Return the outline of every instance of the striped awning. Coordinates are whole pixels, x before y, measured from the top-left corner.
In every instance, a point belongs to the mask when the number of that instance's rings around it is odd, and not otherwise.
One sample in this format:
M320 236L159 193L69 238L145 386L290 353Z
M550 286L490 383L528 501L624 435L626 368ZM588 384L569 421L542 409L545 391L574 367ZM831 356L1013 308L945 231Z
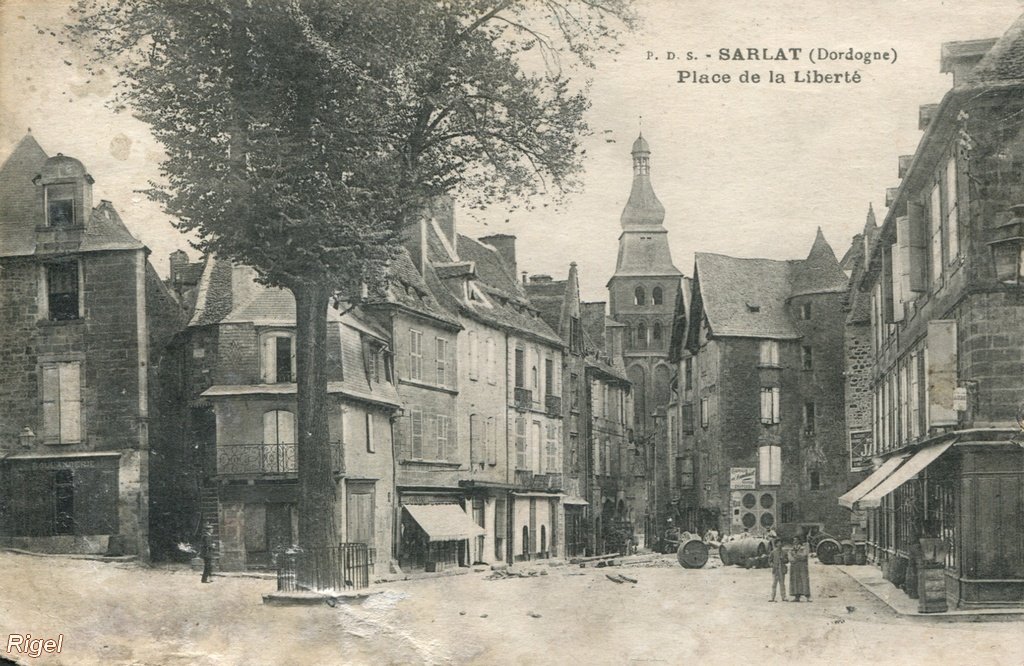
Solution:
M930 446L917 451L910 459L875 487L857 501L860 508L871 508L878 507L884 497L892 492L897 488L915 477L953 445L955 440L948 441Z
M854 509L857 501L871 491L896 470L906 457L905 455L898 455L886 460L883 464L862 481L853 488L838 498L839 504L849 509Z

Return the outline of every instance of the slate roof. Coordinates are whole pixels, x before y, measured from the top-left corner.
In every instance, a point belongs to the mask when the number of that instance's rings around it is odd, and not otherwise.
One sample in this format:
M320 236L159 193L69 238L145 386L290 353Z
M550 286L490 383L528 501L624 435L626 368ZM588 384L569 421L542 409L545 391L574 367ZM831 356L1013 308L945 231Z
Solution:
M997 41L971 72L967 79L967 83L1002 82L1018 81L1024 79L1024 15L1023 13Z
M385 302L399 305L415 312L421 313L458 327L458 321L450 312L439 303L435 295L443 290L443 285L428 263L425 277L418 271L407 249L402 247L391 262L388 271L389 283ZM434 282L433 289L428 284L428 280Z
M542 320L546 323L556 332L561 332L562 318L568 284L568 280L553 280L544 282L530 282L524 287L530 303L537 311Z
M17 144L0 169L0 256L26 256L35 254L42 248L37 247L36 221L42 217L36 198L36 186L31 181L45 169L49 162L57 160L82 164L72 158L61 156L50 159L32 135L28 134ZM103 201L89 213L89 219L81 236L81 243L75 251L136 250L145 249L144 245L131 234L110 202Z
M461 261L474 261L478 278L491 288L511 298L524 298L525 294L521 285L496 249L489 245L478 240L459 234L458 239L458 254Z
M708 253L697 253L695 257L695 272L700 288L704 310L714 335L788 339L800 337L793 326L786 307L791 287L791 266L789 261L738 258Z
M793 264L793 281L790 293L790 297L809 294L835 292L845 292L848 286L848 278L842 269L831 247L826 241L819 226L813 245L808 256L804 261Z
M585 334L597 351L606 352L605 328L607 324L615 325L617 323L606 316L606 302L581 302L581 324Z

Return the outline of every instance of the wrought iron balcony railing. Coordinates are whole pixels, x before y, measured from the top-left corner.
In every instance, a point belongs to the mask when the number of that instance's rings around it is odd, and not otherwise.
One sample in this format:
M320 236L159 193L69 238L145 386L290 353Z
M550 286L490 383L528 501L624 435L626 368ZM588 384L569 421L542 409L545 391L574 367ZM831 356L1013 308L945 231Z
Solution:
M531 390L520 387L515 387L514 392L514 405L516 409L528 410L533 408L533 395Z
M545 411L548 416L556 417L561 416L562 410L562 404L561 397L557 396L547 395L545 398Z
M216 447L216 470L218 475L297 475L298 467L298 445L294 443L281 443L275 444L255 443L226 444L220 443ZM336 473L342 473L344 469L341 442L330 442L332 471Z

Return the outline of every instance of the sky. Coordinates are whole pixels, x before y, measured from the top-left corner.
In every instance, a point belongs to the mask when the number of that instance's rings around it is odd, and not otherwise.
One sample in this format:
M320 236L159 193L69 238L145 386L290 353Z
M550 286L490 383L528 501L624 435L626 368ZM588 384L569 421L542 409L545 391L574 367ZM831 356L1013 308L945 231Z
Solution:
M840 258L864 223L869 202L882 220L886 188L898 185L897 159L914 151L919 140L918 107L939 101L951 84L951 75L939 72L940 48L943 42L999 37L1024 10L1022 0L832 0L767 0L723 3L692 0L642 0L636 5L643 22L617 55L600 55L592 72L588 118L593 134L585 139L583 189L561 206L511 214L501 209L458 213L458 231L474 237L503 232L516 235L519 270L565 278L570 260L578 263L584 300L606 300L605 284L614 271L621 212L632 184L630 147L640 128L651 146L651 183L666 209L665 221L674 262L687 275L691 274L695 251L781 259L805 258L819 226ZM166 276L168 255L179 247L198 257L161 209L138 192L157 176L162 150L143 123L107 107L113 81L109 75L91 76L81 67L81 56L64 49L45 27L59 27L68 4L55 0L0 0L0 161L29 130L49 154L60 152L81 159L95 179L94 200L112 200L131 231L152 250L151 261ZM718 49L801 49L800 61L721 61ZM889 62L808 61L818 49L889 52ZM860 83L804 83L793 80L796 72L859 73ZM732 76L730 83L678 83L679 71ZM761 75L760 83L740 83L744 70ZM786 83L767 83L769 70L786 75ZM686 51L693 51L696 61L684 61Z

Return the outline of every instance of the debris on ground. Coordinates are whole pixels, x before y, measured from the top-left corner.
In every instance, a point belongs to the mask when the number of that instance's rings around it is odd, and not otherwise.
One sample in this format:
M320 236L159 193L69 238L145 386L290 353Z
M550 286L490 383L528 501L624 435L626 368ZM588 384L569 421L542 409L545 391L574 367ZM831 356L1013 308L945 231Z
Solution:
M532 618L541 618L542 616L541 614L531 611L526 614Z
M496 570L490 575L485 577L486 580L495 580L517 578L528 578L548 575L547 571L530 570L524 571Z
M846 606L846 609L848 613L853 613L856 609L856 607L854 606Z
M623 580L631 583L635 584L639 583L637 579L631 578L621 574L619 574L618 577Z
M606 578L609 580L618 584L621 584L625 582L624 580L620 579L620 577L606 574Z

